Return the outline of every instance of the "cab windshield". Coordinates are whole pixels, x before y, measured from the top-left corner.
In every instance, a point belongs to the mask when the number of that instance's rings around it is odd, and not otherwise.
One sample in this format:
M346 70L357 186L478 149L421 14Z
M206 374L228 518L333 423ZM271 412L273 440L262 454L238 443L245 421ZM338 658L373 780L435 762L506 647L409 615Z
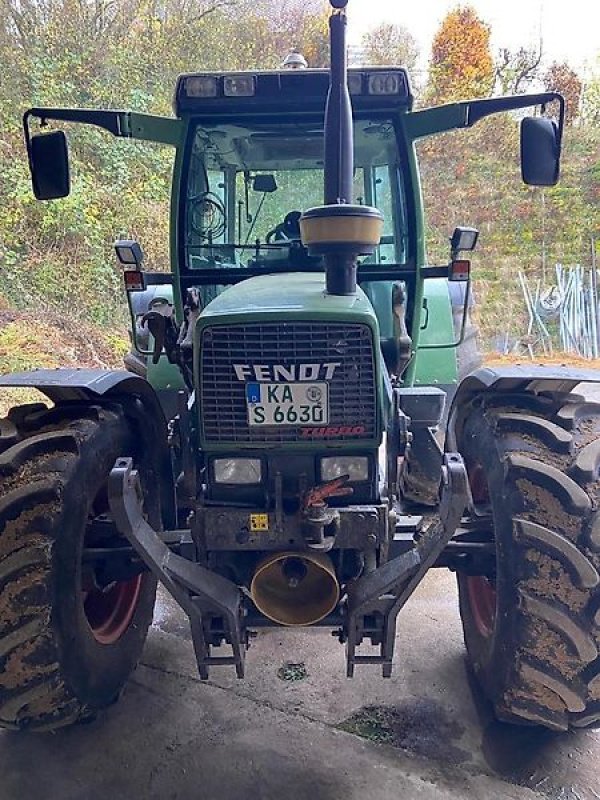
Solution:
M280 120L216 124L200 123L195 129L188 162L187 178L182 188L184 201L180 221L185 270L258 267L266 270L320 268L320 262L307 254L300 241L299 217L302 211L323 203L323 120L309 122L304 116L293 122ZM361 118L354 121L355 166L354 179L354 203L377 206L384 213L385 223L381 245L367 261L383 265L406 264L408 244L405 198L395 130L391 119Z

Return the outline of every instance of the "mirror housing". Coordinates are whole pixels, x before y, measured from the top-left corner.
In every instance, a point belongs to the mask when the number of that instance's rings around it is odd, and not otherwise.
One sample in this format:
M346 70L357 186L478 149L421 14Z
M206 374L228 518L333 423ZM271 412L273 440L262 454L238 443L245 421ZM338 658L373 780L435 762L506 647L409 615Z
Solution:
M29 156L34 196L39 200L49 200L61 198L68 196L70 192L70 178L68 148L65 134L62 130L53 132L34 135L29 142Z
M275 177L273 174L258 174L252 177L253 184L252 185L254 191L264 193L273 193L278 189Z
M560 154L560 143L559 128L556 123L546 117L526 117L521 121L520 140L522 180L528 185L537 186L554 186L558 182L559 176Z

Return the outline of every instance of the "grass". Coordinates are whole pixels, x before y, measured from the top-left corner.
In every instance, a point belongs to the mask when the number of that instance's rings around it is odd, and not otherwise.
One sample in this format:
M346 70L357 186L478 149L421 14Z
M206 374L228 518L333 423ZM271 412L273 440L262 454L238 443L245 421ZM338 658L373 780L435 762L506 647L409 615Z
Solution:
M84 367L105 369L122 367L122 356L128 347L126 331L119 329L108 332L89 324L83 329L81 325L57 315L47 315L41 320L28 312L19 312L0 306L0 374L33 370L43 368L72 367ZM34 402L49 402L45 396L35 390L19 389L0 389L0 415L5 415L9 408L15 405Z

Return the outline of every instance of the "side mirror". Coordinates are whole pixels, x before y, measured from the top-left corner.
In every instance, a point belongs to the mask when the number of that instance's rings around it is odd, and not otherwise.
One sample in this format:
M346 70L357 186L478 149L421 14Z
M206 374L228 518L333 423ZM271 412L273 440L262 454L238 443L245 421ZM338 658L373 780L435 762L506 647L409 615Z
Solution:
M29 143L29 156L33 190L37 200L49 200L61 198L68 196L70 192L70 179L68 149L66 137L63 131L55 131L48 133L33 135Z
M522 179L527 185L538 186L554 186L558 182L560 158L560 142L559 129L555 122L545 117L526 117L521 122L521 163Z
M253 177L253 190L257 192L266 193L274 193L278 188L274 174L258 174Z

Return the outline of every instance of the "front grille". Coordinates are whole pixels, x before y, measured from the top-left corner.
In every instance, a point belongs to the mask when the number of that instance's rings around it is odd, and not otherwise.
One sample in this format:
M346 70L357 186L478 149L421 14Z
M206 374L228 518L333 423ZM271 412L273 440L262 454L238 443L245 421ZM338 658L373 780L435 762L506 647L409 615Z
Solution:
M208 443L271 443L299 441L302 437L302 427L253 428L248 425L244 381L237 380L233 364L264 365L282 365L288 368L294 365L335 362L341 362L329 384L329 426L363 426L361 433L344 434L326 437L328 441L371 439L376 435L376 391L372 333L368 325L335 323L288 322L261 324L217 325L203 329L200 345L200 372L201 418L203 440Z

